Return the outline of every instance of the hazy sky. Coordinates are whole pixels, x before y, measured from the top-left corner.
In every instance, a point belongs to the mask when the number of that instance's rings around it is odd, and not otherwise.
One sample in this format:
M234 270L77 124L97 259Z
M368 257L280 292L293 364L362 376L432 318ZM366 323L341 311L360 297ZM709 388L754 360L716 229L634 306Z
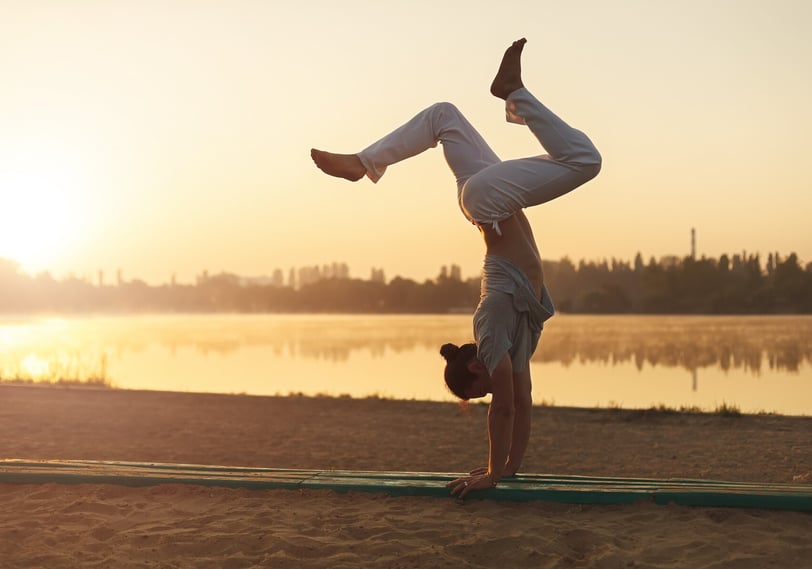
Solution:
M367 180L354 184L322 175L309 160L310 146L341 152L357 152L432 102L451 100L467 115L503 159L542 153L527 129L504 122L503 106L487 90L505 47L517 37L528 37L523 66L526 86L567 121L588 133L605 157L600 177L556 201L528 211L545 258L631 258L689 253L691 227L697 230L698 254L781 251L812 262L812 174L808 171L812 125L812 1L725 0L445 1L345 1L0 0L0 256L18 260L26 270L93 275L99 269L153 282L190 281L203 270L258 275L295 266L347 262L353 276L367 278L372 266L415 279L434 277L442 264L459 263L465 276L478 275L484 249L477 231L459 213L454 182L438 149L392 167L376 186Z

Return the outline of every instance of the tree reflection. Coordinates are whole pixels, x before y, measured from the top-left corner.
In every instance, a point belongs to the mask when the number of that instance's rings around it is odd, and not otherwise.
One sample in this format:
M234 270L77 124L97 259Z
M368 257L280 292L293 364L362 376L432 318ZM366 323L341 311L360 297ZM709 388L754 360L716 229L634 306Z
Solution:
M9 361L33 353L46 359L48 353L58 353L68 341L74 350L103 350L114 358L124 352L140 352L158 347L174 354L191 349L205 355L227 355L238 350L265 350L269 358L298 358L345 362L358 352L374 359L416 350L435 352L445 342L463 343L472 339L470 318L465 316L360 316L308 315L210 316L166 316L69 320L59 336L28 328L28 339L7 345L0 360ZM690 370L712 367L743 370L757 374L765 369L796 373L802 365L812 362L812 316L714 317L698 316L606 316L562 315L549 320L533 360L538 363L627 365L632 363L639 371L648 366L680 367ZM438 352L438 366L443 365Z
M613 364L632 362L640 370L647 366L681 367L690 370L708 367L717 367L725 371L736 369L759 373L765 364L771 370L797 372L802 364L812 361L812 319L792 316L780 317L629 317L625 318L573 316L551 323L543 338L541 347L534 356L534 362L559 362L564 364L598 362Z

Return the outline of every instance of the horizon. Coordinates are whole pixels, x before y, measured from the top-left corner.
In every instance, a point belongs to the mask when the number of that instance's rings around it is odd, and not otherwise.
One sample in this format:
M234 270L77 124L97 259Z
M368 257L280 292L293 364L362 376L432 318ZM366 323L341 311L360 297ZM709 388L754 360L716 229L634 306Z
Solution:
M517 37L527 36L522 68L526 85L556 113L591 137L605 159L601 175L569 195L527 211L543 258L658 258L690 249L690 227L697 230L696 256L718 257L731 251L794 252L802 259L812 259L810 174L805 170L812 124L812 40L803 24L812 18L812 4L802 1L688 0L677 5L630 0L544 6L515 0L500 4L451 2L372 3L352 0L337 6L325 0L296 5L177 0L156 4L125 0L110 4L78 0L70 3L10 2L0 23L0 59L6 86L0 95L0 257L16 260L27 274L115 274L118 268L147 282L190 281L203 270L256 276L280 267L324 265L340 259L364 276L373 268L419 280L432 279L442 265L458 264L466 276L480 272L484 250L479 233L459 214L454 185L439 148L393 166L376 186L366 179L355 184L327 177L311 163L309 148L356 153L430 104L444 99L456 104L503 159L539 154L538 142L523 127L505 124L502 103L486 92L506 46ZM440 42L435 28L425 24L426 14L448 23ZM504 13L522 13L521 25Z
M224 268L215 270L203 269L197 271L189 283L177 278L176 273L171 273L165 281L148 281L140 276L129 273L125 268L119 268L109 272L99 269L90 273L78 273L73 270L58 276L47 270L33 272L26 271L18 261L0 256L0 265L4 261L17 265L17 272L29 278L47 276L57 281L75 279L99 287L99 278L102 277L103 286L111 286L133 282L142 282L150 286L161 286L172 284L181 286L199 284L201 278L211 278L224 275L233 276L245 281L271 280L277 270L281 271L284 286L288 286L289 274L295 270L298 280L301 270L319 270L341 268L345 271L345 278L364 280L381 280L388 283L397 278L420 282L436 280L443 269L449 269L453 275L454 267L459 268L460 279L464 281L480 278L481 272L466 275L456 263L442 264L435 269L432 276L421 278L400 274L391 275L379 267L372 265L366 276L353 274L353 270L346 262L336 261L319 265L304 265L281 267L274 267L265 272L249 274L240 273ZM590 264L617 263L633 266L637 255L641 255L644 264L648 264L652 260L660 264L692 258L698 261L708 260L718 261L725 255L728 259L757 257L761 268L765 271L768 258L775 255L782 261L795 254L799 264L803 270L809 271L812 266L812 259L804 259L795 252L770 251L765 254L761 252L743 251L736 253L725 252L717 256L683 254L668 254L645 257L638 251L632 258L609 257L575 259L567 255L554 259L542 259L542 263L560 263L567 259L577 267L582 263Z

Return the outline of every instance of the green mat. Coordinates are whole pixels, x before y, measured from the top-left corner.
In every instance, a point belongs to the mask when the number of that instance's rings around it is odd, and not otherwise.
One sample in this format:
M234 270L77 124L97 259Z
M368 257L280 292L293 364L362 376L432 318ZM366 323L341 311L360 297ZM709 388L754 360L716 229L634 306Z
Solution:
M0 483L116 484L130 486L149 486L161 484L186 484L257 489L325 489L341 492L354 491L383 493L394 496L426 496L450 498L445 483L456 478L459 474L439 473L316 470L303 470L130 462L1 460L0 465ZM579 504L627 504L642 500L696 506L719 506L812 511L812 485L745 483L690 479L660 479L571 476L543 474L524 474L513 478L502 480L496 488L470 494L471 498L516 501L539 500Z

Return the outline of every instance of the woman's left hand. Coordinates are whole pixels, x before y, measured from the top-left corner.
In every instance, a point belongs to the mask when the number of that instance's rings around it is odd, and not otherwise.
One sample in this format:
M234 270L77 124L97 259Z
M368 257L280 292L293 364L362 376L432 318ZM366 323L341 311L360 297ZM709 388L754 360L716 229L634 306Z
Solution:
M461 500L470 492L474 490L485 490L493 488L497 485L486 471L484 474L480 474L465 476L459 478L446 484L446 487L452 487L451 494L453 495L457 494Z

